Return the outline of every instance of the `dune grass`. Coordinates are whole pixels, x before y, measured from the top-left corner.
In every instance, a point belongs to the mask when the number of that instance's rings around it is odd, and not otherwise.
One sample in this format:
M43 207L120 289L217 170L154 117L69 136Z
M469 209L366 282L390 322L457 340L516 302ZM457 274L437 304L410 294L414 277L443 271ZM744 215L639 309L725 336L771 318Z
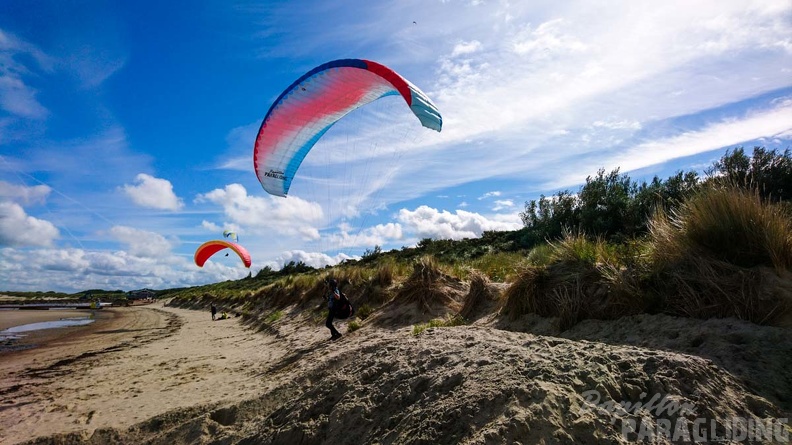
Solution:
M493 253L488 253L474 259L458 261L449 266L449 274L463 280L468 280L472 279L471 273L481 274L493 281L502 282L509 281L515 277L519 269L524 265L530 263L524 252L495 252Z
M763 201L758 193L719 185L703 189L669 213L658 212L650 219L648 236L615 242L567 231L562 238L522 251L498 251L478 245L475 255L462 252L443 256L443 263L430 254L416 260L383 253L371 261L346 263L330 268L298 272L285 276L272 275L264 280L250 278L179 290L171 294L186 307L207 308L211 302L261 317L296 303L323 312L326 290L324 279L335 278L356 307L361 320L385 303L414 304L426 312L439 305L458 306L447 286L454 286L457 293L462 289L461 280L469 281L468 292L460 312L463 318L472 318L483 301L496 299L487 291L490 281L510 284L498 301L501 314L513 317L531 313L547 317L558 317L558 328L565 329L584 319L612 319L636 313L666 313L689 317L733 317L771 325L792 312L792 220L788 204L774 204ZM450 241L435 246L444 249L452 247Z
M658 213L650 223L652 255L653 290L659 293L667 312L680 315L702 318L715 317L735 317L763 324L772 323L788 314L791 309L792 294L779 285L778 277L789 273L792 266L792 220L782 206L762 201L757 192L729 187L715 187L705 190L684 203L677 211L670 215Z
M476 312L478 308L488 301L494 300L494 297L488 288L489 281L486 275L474 270L470 277L470 284L469 291L464 301L463 306L458 315L465 319L471 319Z
M778 272L792 268L792 220L783 207L762 201L757 192L728 187L714 187L704 190L684 203L677 211L670 215L659 213L650 221L650 232L654 248L654 262L659 266L677 263L686 259L700 256L746 268L761 266L774 267Z
M433 256L425 256L413 264L413 273L403 282L401 287L396 293L394 300L404 304L415 304L425 312L430 312L433 306L438 304L443 305L455 303L443 288L442 282L448 279L446 274L442 271L438 262Z

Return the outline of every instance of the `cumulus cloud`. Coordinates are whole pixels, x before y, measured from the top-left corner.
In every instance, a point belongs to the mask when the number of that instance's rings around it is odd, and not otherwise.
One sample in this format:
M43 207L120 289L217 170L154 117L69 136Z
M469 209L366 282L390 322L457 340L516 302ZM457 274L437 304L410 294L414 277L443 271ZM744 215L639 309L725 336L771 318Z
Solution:
M217 233L222 231L223 229L218 225L212 222L207 221L203 220L201 224L202 229L203 228L208 230L206 231Z
M41 203L45 202L46 198L50 193L52 189L45 185L39 185L31 187L23 186L19 186L0 180L0 198L5 198L12 201L27 205L28 204Z
M229 267L219 262L209 262L202 268L196 268L189 257L170 255L158 258L137 256L125 251L87 251L83 249L37 249L33 251L7 247L0 249L0 270L9 272L3 278L3 284L7 289L30 290L51 290L73 292L94 288L130 290L144 288L153 288L157 289L192 286L242 278L251 272L247 269L238 267Z
M115 226L110 229L110 234L127 246L130 254L134 256L150 258L161 258L171 255L172 243L160 235L155 233L124 226Z
M342 225L338 233L333 234L328 237L330 245L341 247L356 247L361 246L372 247L376 245L383 245L395 241L403 239L402 227L397 223L389 223L385 224L381 224L361 230L355 230L348 225Z
M295 197L282 198L270 196L261 197L248 195L246 189L241 184L231 184L222 189L215 189L208 193L200 195L196 198L196 202L209 202L222 206L226 217L235 225L245 227L251 232L260 231L274 232L282 235L299 236L306 240L314 240L319 238L319 230L316 226L324 217L322 209L318 204Z
M398 215L398 219L403 225L406 231L413 233L420 238L449 239L460 240L458 239L479 237L484 231L497 231L516 230L521 227L520 223L494 219L475 213L458 210L454 213L439 210L425 206L421 206L413 211L402 209Z
M184 205L181 199L177 197L173 191L173 186L168 180L157 178L140 172L136 177L134 185L124 184L123 189L130 198L137 204L143 207L175 211L181 209Z
M332 256L323 253L315 252L308 252L301 250L285 251L280 255L278 259L271 267L279 269L293 260L296 263L301 262L312 267L319 268L328 265L336 265L348 259L354 259L359 258L342 253Z
M8 201L0 202L0 245L5 246L34 246L47 247L52 245L54 240L60 236L58 229L49 221L43 220L27 215L24 209L18 204Z

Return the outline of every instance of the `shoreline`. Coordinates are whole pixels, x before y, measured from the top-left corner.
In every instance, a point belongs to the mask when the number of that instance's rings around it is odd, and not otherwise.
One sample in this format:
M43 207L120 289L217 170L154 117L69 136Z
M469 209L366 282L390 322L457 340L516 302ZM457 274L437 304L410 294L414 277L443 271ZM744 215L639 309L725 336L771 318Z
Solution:
M44 310L14 309L8 310L0 310L0 332L15 327L40 322L55 321L64 318L69 318L86 317L102 310L90 309L46 309Z
M5 360L12 360L8 355L45 347L60 340L70 339L103 327L118 316L114 312L58 310L56 311L20 311L24 314L16 314L12 317L4 317L3 325L10 325L9 327L16 327L39 322L56 321L65 318L82 317L91 317L93 312L94 322L87 325L59 327L29 331L4 339L0 337L0 356Z
M169 411L219 403L237 402L260 394L269 388L259 378L271 365L287 353L281 342L265 335L252 332L236 318L213 322L209 312L165 307L139 307L103 309L110 317L42 342L39 348L0 354L0 404L3 414L0 418L0 443L14 444L57 434L91 434L99 428L125 428Z

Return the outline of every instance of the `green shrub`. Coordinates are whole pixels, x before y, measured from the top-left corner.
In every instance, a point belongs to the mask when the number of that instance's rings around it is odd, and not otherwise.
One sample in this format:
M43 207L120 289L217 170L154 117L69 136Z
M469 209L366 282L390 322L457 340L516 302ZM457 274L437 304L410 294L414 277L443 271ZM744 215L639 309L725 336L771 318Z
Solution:
M364 304L359 308L357 308L355 314L358 318L362 319L366 319L373 311L373 308L368 304Z
M361 328L361 324L359 322L355 321L352 321L347 324L347 331L349 332L353 332Z
M271 324L281 319L283 315L283 311L279 310L276 310L271 313L265 318L264 322L268 324Z

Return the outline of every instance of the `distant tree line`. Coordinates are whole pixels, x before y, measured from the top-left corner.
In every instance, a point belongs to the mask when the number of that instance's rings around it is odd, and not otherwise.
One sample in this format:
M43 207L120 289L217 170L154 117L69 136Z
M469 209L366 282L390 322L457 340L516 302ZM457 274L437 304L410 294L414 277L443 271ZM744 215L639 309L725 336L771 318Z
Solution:
M729 151L709 169L705 171L706 177L702 180L696 172L678 172L664 180L656 176L649 182L633 182L626 173L621 175L618 168L608 173L601 168L594 177L589 176L576 194L566 189L548 197L541 195L539 199L526 202L520 216L527 231L525 238L529 245L543 240L559 238L567 230L613 239L632 237L646 233L650 216L657 210L672 211L689 196L704 186L726 184L755 190L763 199L778 202L792 200L792 157L788 149L780 152L755 146L752 157L747 156L741 147Z

